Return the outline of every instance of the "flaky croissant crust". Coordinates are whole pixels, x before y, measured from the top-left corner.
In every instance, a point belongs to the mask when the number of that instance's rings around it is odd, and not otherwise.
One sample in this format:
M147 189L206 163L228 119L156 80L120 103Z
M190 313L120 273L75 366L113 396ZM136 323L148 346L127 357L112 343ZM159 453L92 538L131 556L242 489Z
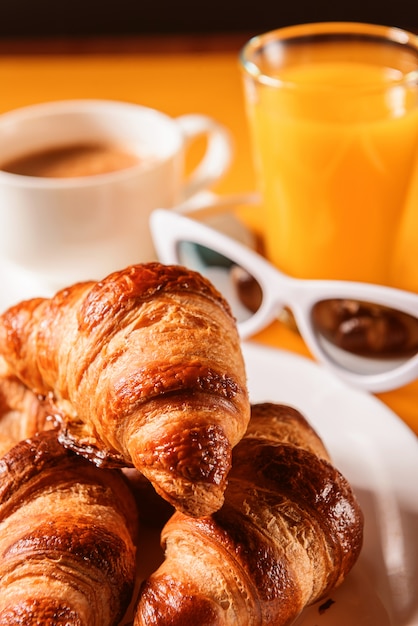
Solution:
M135 543L138 531L134 499L122 475L116 470L101 470L84 459L69 452L59 445L54 431L47 431L16 445L0 461L0 622L3 626L21 624L41 624L45 626L116 626L123 616L130 602L135 582Z
M52 410L61 423L60 442L102 465L134 466L148 478L162 496L179 509L194 515L203 515L220 508L231 462L232 449L245 433L250 413L244 363L235 321L226 302L207 280L200 275L180 267L152 263L130 267L112 274L99 282L80 283L63 290L51 299L34 299L12 307L0 317L0 351L13 371L32 391L49 399Z
M0 457L4 455L8 450L21 441L31 437L42 431L51 429L56 427L55 422L42 401L15 376L10 371L4 360L0 355Z
M176 512L163 529L162 540L165 547L165 561L144 585L139 599L134 626L149 626L193 626L198 623L203 626L288 626L294 621L304 607L320 599L341 583L356 561L362 546L363 516L348 482L330 462L323 443L299 412L289 407L266 403L253 406L252 416L246 436L236 447L223 507L211 516L193 519Z

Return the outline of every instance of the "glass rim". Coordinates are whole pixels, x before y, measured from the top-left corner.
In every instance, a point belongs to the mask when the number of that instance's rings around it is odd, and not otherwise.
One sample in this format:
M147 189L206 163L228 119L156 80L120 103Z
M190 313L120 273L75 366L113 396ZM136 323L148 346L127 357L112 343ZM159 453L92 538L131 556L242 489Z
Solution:
M304 23L281 27L251 37L244 45L239 52L238 58L240 67L245 77L252 78L255 82L269 86L292 89L296 88L300 89L301 85L295 81L281 79L261 70L253 57L267 45L277 42L287 43L308 40L320 39L339 35L354 39L372 38L377 42L408 47L416 54L417 62L417 68L405 73L399 78L394 78L387 82L393 86L412 85L418 85L418 35L400 27L382 25L364 22L342 21L319 22ZM306 91L313 88L318 89L318 85L303 85ZM322 89L332 89L325 84L321 84ZM374 87L369 84L367 91Z

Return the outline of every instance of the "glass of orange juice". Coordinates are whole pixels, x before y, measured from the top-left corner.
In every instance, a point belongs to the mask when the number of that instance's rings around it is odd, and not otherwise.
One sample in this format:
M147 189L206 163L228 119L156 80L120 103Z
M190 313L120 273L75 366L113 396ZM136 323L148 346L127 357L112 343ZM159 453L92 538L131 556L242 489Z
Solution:
M255 37L244 46L240 58L244 81L247 111L263 205L263 230L267 257L283 271L300 278L325 278L363 281L391 285L418 292L418 40L414 35L400 29L369 24L329 22L290 26Z

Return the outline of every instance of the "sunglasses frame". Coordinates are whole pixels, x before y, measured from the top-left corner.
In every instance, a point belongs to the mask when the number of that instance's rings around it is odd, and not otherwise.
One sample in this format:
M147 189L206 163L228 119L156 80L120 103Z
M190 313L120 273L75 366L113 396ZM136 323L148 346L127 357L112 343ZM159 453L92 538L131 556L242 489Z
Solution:
M160 261L166 264L181 264L177 248L181 242L188 241L204 246L222 254L244 268L258 281L263 293L263 298L259 309L249 319L237 324L239 335L244 340L254 335L278 319L285 306L292 312L300 334L314 358L325 366L346 382L359 388L373 392L380 392L398 388L418 378L418 354L403 362L392 370L370 374L351 371L334 361L322 347L311 322L311 312L314 305L322 300L339 298L343 299L364 301L399 310L418 318L418 294L394 288L365 283L349 281L301 279L288 276L275 267L261 255L230 237L204 224L174 210L155 209L150 218L150 227L157 255ZM210 207L201 207L189 215L204 214L206 210L210 212Z

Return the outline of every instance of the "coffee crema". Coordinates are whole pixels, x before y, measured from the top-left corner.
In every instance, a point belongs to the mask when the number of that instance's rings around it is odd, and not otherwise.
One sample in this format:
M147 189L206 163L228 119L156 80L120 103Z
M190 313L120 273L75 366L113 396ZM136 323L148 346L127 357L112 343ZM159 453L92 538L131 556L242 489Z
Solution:
M10 160L0 165L0 169L6 172L25 176L55 178L69 178L93 176L125 169L141 163L141 158L136 154L129 152L123 148L116 145L97 143L78 143L65 146L55 147L26 154Z

